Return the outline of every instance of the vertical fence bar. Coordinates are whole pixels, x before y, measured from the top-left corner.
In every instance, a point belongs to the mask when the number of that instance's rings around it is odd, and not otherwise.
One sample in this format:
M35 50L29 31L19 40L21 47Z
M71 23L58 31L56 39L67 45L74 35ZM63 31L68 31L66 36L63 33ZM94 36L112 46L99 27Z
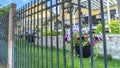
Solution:
M13 45L14 43L13 52L13 56L12 60L13 59L12 63L14 64L12 65L13 67L14 68L17 66L15 65L16 61L16 47L15 34L15 27L16 29L15 24L15 16L13 16L13 41L14 39L13 43L14 41Z
M27 19L26 21L27 17L27 10L28 12L27 7L27 3L25 6L25 10L24 8L25 12L25 33L24 31L25 36L25 40L26 40L26 32L27 26L26 28L27 24ZM27 42L25 41L25 67L23 68L27 68Z
M30 29L30 3L28 3L28 26L27 30L28 28L28 33L30 32L29 27ZM27 54L28 58L27 56L28 60L28 64L27 62L28 66L27 68L30 68L30 62L31 64L30 59L30 52L29 43L27 46L28 56ZM28 40L28 34L27 35L27 42Z
M19 15L18 20L19 27L18 30L18 43L19 41L18 46L18 54L19 60L18 58L19 62L18 65L19 67L18 68L22 67L21 66L21 62L20 57L21 57L20 52L21 54L20 50L21 48L20 44L21 46L21 39L19 39L20 37L20 33L19 33L21 28L20 25L19 20L20 22L20 18L21 8L19 8L18 17Z
M1 44L2 43L1 49L2 47L1 51L2 49L2 57L1 58L3 59L3 53L4 55L3 51L4 53L3 48L3 41L5 40L2 40ZM2 34L2 39L3 39L3 35ZM5 17L5 16L4 14L3 18ZM4 19L3 19L3 23L4 23ZM3 33L4 35L4 31L3 29ZM2 25L4 26L4 24ZM4 29L4 27L2 28ZM3 60L1 61L3 62Z
M78 17L79 21L79 30L80 42L81 42L80 45L80 68L83 68L83 54L81 53L83 53L82 49L83 51L82 46L82 29L81 31L82 27L82 26L81 22L82 24L81 20L81 12L82 14L81 10L81 6L80 8L81 4L80 1L82 0L78 0L78 15L79 19Z
M22 53L22 42L21 44L22 40L20 35L22 28L22 6L20 9L19 18L19 22L20 26L19 31L19 39L18 37L19 41L19 45L20 43L19 48L19 55L20 59L19 57L20 64L19 62L20 65L20 68L22 68L22 58L21 60L22 56L21 57Z
M5 50L4 52L5 48L5 36L3 36L3 48L2 46L3 50L3 62L5 65L5 60L4 62L5 58L4 55L5 57ZM5 19L3 24L4 28L4 35L5 33L5 25L6 19ZM6 18L6 13L5 16Z
M2 60L3 58L2 59L3 53L3 49L2 51L3 47L2 49L3 43L3 39L2 41L3 37L3 31L0 32L2 32L1 39L2 40L1 43L1 58L2 62L4 61ZM2 16L2 21L0 22L4 23L3 20L4 16ZM1 30L3 30L3 27L1 25Z
M21 58L24 58L24 41L22 40L24 40L22 36L21 37L21 56L22 54ZM23 24L24 22L23 13L24 13L23 9L24 10L23 6L21 10L22 10L21 16L22 14L21 19L21 34L23 32L24 28ZM23 68L24 66L24 59L21 59L21 67Z
M52 0L50 0L50 40L51 38L50 45L51 46L50 49L51 54L50 57L51 63L50 64L50 68L53 68L53 45L52 41L53 43L52 38L52 23L53 25L52 18L53 20L52 15Z
M20 55L19 54L20 60L19 58L20 61L20 68L22 68L22 58L21 60L22 56L22 40L20 35L22 34L20 34L22 30L22 6L20 9L20 16L19 20L20 26L19 36L20 42L20 51L19 49Z
M5 36L4 36L4 45L3 45L4 46L4 64L6 64L6 55L7 53L6 52L7 50L6 50L6 43L7 43L6 38L7 37L7 28L8 27L7 24L9 23L7 21L8 20L8 17L7 16L8 16L8 14L5 14L6 19L5 19L5 23L4 23L4 31L5 31ZM14 52L13 55L14 55ZM6 26L7 26L7 27Z
M106 39L105 28L104 15L103 0L100 0L100 5L101 13L101 17L102 29L103 41L104 54L104 68L108 68L108 62L107 59L108 61L107 56L107 52Z
M46 22L45 29L46 27L45 31L46 37L46 41L45 39L46 45L45 43L46 47L46 68L48 68L48 42L47 44L48 40L48 34L47 36L48 31L47 33L48 29L47 30L48 26L47 28L48 23L47 16L48 16L47 13L48 13L47 8L47 0L45 1L46 11L45 15L46 14L45 18L46 20L45 19Z
M3 62L3 40L1 42L1 54L2 64ZM2 32L2 36L1 39L3 39L4 31ZM4 23L4 19L1 21ZM2 26L2 31L3 29L3 28ZM4 16L2 17L4 18Z
M25 35L26 26L25 28L26 24L25 26L26 22L26 15L25 11L26 13L25 9L26 11L26 6L23 6L23 32L22 30L24 40L26 39L24 37ZM23 68L25 68L26 64L25 61L26 63L26 41L24 41L24 42L23 48L24 46L23 50L24 48L23 52L24 56L24 59L23 62L24 60L23 64Z
M2 44L3 55L2 60L3 58L3 64L4 62L4 54L5 56L4 49L4 37L6 36L3 36L3 42L2 40L3 46ZM6 19L4 19L3 27L5 25ZM4 30L4 35L5 33L5 28ZM6 17L6 15L3 16Z
M64 15L64 0L62 0L62 24L63 36L63 58L64 64L63 68L66 68L66 48L64 38L65 40L65 28Z
M20 64L19 62L20 65L20 68L22 68L22 58L21 60L22 56L22 42L21 44L22 41L21 36L22 24L22 7L20 8L19 19L20 28L19 31L19 39L20 43L19 47L20 47L19 51L19 55L20 59L19 57Z
M56 39L56 48L57 46L56 51L56 68L59 68L59 44L58 39L59 41L58 34L58 1L56 0L56 36L57 34Z
M24 40L24 35L23 35L25 30L25 26L24 28L25 22L25 6L23 6L22 12L23 10L22 15L23 15L22 20L23 18L22 27L23 27L22 32L22 41L24 41L22 46L24 47L22 47L23 51L22 49L23 53L23 59L24 57L22 64L23 62L23 68L25 67L25 40L24 42L25 38Z
M6 45L6 49L7 49L6 53L6 57L7 59L8 57L8 53L7 55L8 51L8 44L7 46L8 42L8 28L7 26L7 30L6 34L7 32L6 37L7 35L6 42L7 42ZM9 13L8 11L7 17L8 21L6 22L9 22ZM8 27L9 24L10 23L6 23ZM6 65L8 61L7 60L6 58L6 63Z
M21 12L22 8L20 8L19 11L19 21L18 19L19 27L20 27L18 31L19 31L18 35L19 34L18 38L19 42L18 46L19 44L19 68L21 68L21 64L22 66L21 61L21 44L22 46L20 34L21 28L21 14L22 10Z
M33 7L33 2L32 0L30 6L31 4L30 8L31 6L30 11L30 26L29 31L31 32L28 32L29 36L27 37L30 37L30 68L32 68L33 65L32 60L33 60L32 53L33 55L32 50L33 52L32 45L33 47L32 43L32 39L33 41L31 34L32 36L32 29L33 31L32 22L33 22L32 19L33 15L32 14L33 10L32 5ZM30 33L30 34L29 35L29 33Z
M74 61L73 48L74 48L73 45L73 30L72 26L73 28L72 17L72 10L73 4L70 2L72 1L69 2L70 6L70 33L71 41L70 39L71 51L71 68L74 68Z
M2 51L2 60L3 58L3 53L4 55L3 47L3 43L4 39L3 41L2 39L2 47L1 45ZM4 18L3 21L3 25L4 26L5 20ZM4 27L3 28L3 34L4 34L4 28ZM2 38L3 39L4 35L3 35ZM5 16L4 14L3 19ZM3 60L2 61L3 63Z
M17 28L18 26L17 30L17 41L16 39L17 43L16 45L17 47L17 68L19 68L19 41L18 37L19 39L19 34L18 33L19 33L18 29L19 31L18 23L19 17L19 13L16 14L18 14L17 17ZM18 9L18 11L19 11L19 10Z
M0 59L1 63L6 64L7 64L7 59L8 51L6 50L7 48L7 38L8 40L7 36L8 32L7 34L8 29L8 25L9 17L8 19L9 15L7 12L5 15L4 13L4 15L0 17Z
M2 28L1 24L3 23L0 23L0 29L1 33L0 38L0 42L2 41ZM0 52L1 50L0 56L0 60L1 58L1 54L2 56L1 52L2 54L1 45L3 44L0 43ZM0 18L0 22L2 22L2 15Z
M19 36L19 32L20 26L19 25L20 13L19 14L20 10L19 8L18 12L19 10L18 15L17 21L18 25L18 68L20 68L20 59L19 54L20 56L20 50L19 52L20 48L20 43Z
M8 28L9 22L8 24L9 20L9 11L7 14L7 24L6 22L7 27L6 36L7 36L6 41L7 42L6 45L6 50L7 48L6 53L6 57L7 59L8 57L8 44L7 46L8 42ZM6 58L6 63L6 65L8 61L7 60Z
M13 26L13 21L12 17L13 17L16 11L16 5L15 4L11 4L10 7L9 21L9 27L8 40L8 66L7 64L8 68L12 68L12 50L13 42L12 44L13 40L12 38Z
M43 38L43 0L41 0L41 4L42 2L41 7L41 67L43 68L43 41L44 43Z
M34 33L33 38L34 38L36 39L34 39L33 40L37 39L36 38L36 32L37 34L36 28L35 30L36 26L35 27L36 23L36 19L35 14L36 10L35 12L36 8L35 6L36 6L35 2L36 4L36 0L34 0L34 15L33 19L34 17L33 29L33 35ZM33 51L34 55L33 53L34 57L34 68L35 68L35 63L36 65L35 59L36 61L35 57L36 59L36 50L35 45L35 41L34 41L34 45L33 43L34 47L33 45Z
M2 21L1 21L2 17L0 17L0 25L1 25L1 23ZM1 43L0 43L0 51L3 51L1 50ZM2 30L2 27L0 26L0 29L1 29L0 31ZM0 35L0 40L2 39ZM0 58L1 58L1 53L0 53ZM1 42L1 41L0 41Z
M14 68L16 68L17 63L16 65L17 61L17 52L16 54L17 50L16 46L17 48L16 43L16 17L14 16L13 18L14 22L13 20L14 26L13 24L14 30L13 29L14 33L14 59L13 57L14 61Z
M93 37L92 24L92 15L91 10L92 12L91 7L91 0L88 0L88 4L89 16L89 20L88 18L89 22L90 26L89 24L90 32L90 45L91 57L91 68L94 68L94 50L92 42L93 42Z
M39 53L40 55L39 50L39 37L40 37L38 32L37 37L37 59L38 57L37 63L37 67L39 68L39 63L40 65L39 60L40 60L39 57ZM38 7L39 3L39 0L37 0L37 31L40 32L39 27L39 11L38 13L39 9L39 5Z

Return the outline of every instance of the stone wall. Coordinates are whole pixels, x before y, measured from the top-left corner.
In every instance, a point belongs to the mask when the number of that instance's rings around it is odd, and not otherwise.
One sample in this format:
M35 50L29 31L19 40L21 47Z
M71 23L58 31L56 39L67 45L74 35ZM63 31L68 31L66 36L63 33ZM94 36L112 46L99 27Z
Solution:
M110 34L108 35L106 35L106 39L107 49L107 55L109 55L113 58L115 59L119 59L120 61L120 35ZM52 46L51 45L51 40L53 41L53 47L56 47L56 36L53 36L53 39L49 39L51 38L49 37L48 36L47 43L48 47ZM98 43L97 45L99 52L99 54L103 56L104 55L103 44L104 43ZM63 41L64 41L62 36L59 36L58 42L60 43L58 44L60 49L61 48L63 47ZM46 43L46 39L47 38L43 37L43 44L45 47ZM39 40L39 45L41 45L41 37ZM37 43L37 39L35 43L36 45Z
M106 35L106 39L107 49L107 55L110 55L113 59L120 60L120 35L114 34L109 34L111 35ZM97 44L99 50L99 54L102 55L104 55L103 44L104 43L101 43Z
M51 45L51 39L53 43L53 47L56 47L57 45L56 41L57 43L56 36L53 36L52 39L49 37L51 36L47 37L47 45L49 48ZM58 38L58 44L61 49L63 45L63 38L64 37L60 36ZM43 37L43 46L45 46L46 44L46 37ZM41 45L41 38L39 38L39 45ZM35 44L37 44L37 40L36 38Z

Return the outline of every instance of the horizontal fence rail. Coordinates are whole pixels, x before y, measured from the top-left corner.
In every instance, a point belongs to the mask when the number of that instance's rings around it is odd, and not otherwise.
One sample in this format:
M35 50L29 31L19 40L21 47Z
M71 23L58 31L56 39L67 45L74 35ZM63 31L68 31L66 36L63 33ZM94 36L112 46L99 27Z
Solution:
M7 46L8 42L8 27L9 17L9 13L6 14L0 17L0 60L3 64L7 64L7 59L8 55L7 57L8 53L8 49L7 51L8 47L8 44Z

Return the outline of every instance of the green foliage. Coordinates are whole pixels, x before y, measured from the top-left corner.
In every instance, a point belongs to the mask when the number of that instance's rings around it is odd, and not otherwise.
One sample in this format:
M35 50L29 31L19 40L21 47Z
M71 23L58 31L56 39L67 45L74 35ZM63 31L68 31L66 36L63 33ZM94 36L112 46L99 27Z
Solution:
M44 26L49 24L49 21L44 21L43 23L43 27Z
M61 31L60 30L59 35L63 35L63 32Z
M55 24L56 26L58 22L59 25L61 22L59 19L56 24L55 22Z
M111 30L111 33L116 34L120 33L119 32L119 25L118 20L111 20L111 24L110 22L109 26Z
M52 30L52 36L56 36L56 30ZM47 36L50 36L51 35L51 31L49 29L47 32ZM46 30L43 30L43 36L46 36Z
M9 12L9 6L1 6L0 11L0 16L1 16Z
M101 31L102 33L102 24L100 22L97 26L96 30L95 31L96 34L100 33Z
M74 45L75 45L79 44L79 40L77 40L77 38L78 34L76 33L74 34L73 35L73 39Z

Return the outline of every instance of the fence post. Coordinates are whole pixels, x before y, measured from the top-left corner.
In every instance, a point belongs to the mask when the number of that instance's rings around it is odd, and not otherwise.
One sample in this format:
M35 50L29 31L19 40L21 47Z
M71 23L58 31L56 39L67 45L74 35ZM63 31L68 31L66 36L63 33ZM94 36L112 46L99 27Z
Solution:
M13 40L13 21L12 17L15 15L16 11L16 4L12 3L10 6L9 16L9 20L8 33L8 61L7 68L13 68L12 66L12 62L13 58L12 60L13 54L12 54Z

